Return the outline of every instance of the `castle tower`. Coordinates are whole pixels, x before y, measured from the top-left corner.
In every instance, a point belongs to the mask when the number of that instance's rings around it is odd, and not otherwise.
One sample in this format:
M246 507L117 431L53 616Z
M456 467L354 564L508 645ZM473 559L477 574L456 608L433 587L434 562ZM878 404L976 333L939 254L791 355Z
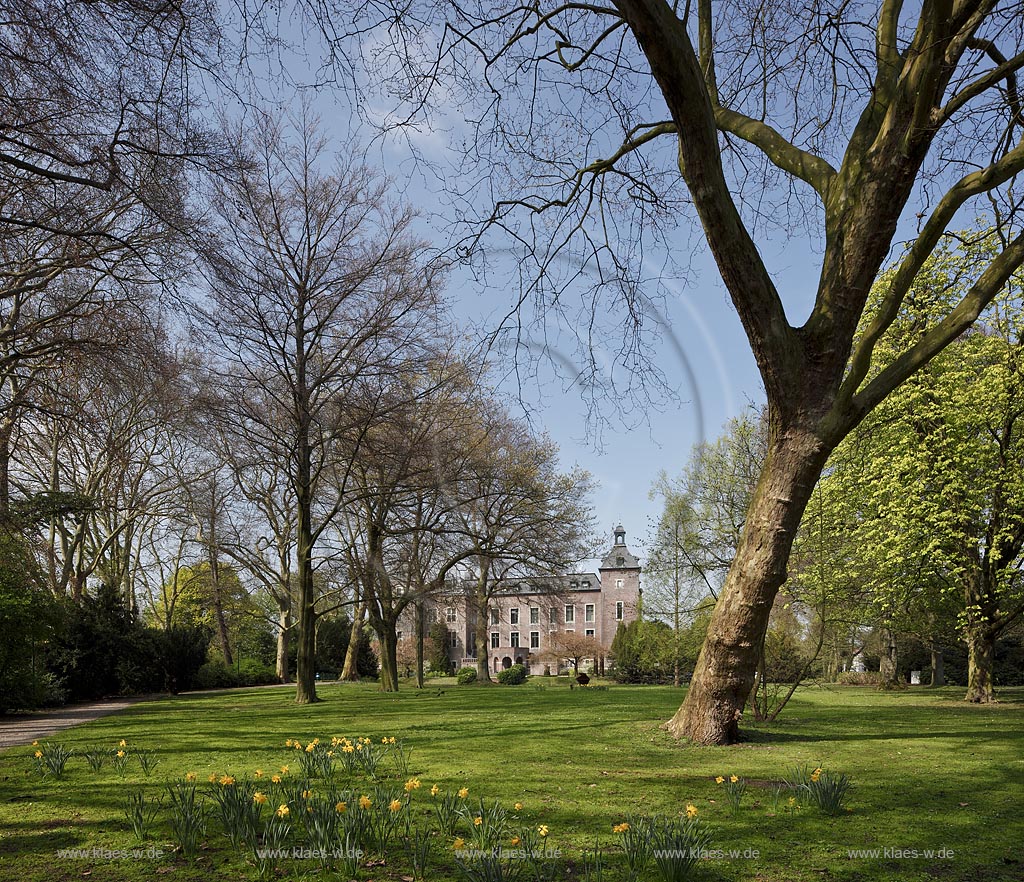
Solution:
M602 617L601 628L602 642L609 647L620 623L629 623L640 616L642 590L640 586L641 567L639 561L629 550L625 542L625 530L621 524L614 529L612 547L605 555L599 568L602 600Z

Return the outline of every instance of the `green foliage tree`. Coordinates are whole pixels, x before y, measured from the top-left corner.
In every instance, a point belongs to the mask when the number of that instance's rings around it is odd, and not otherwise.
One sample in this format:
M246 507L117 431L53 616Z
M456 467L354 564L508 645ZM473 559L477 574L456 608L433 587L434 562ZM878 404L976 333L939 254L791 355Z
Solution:
M227 637L233 656L238 654L264 662L272 661L274 653L274 642L265 613L256 600L246 589L234 568L220 562L215 587L210 564L204 561L192 566L181 567L175 575L175 585L167 587L167 593L176 597L170 626L207 628L212 634L217 627L217 608L222 614ZM218 597L215 605L214 588Z
M1024 584L1019 575L1024 556L1024 312L1021 308L1024 274L1013 274L973 328L888 398L837 451L825 482L837 497L857 504L848 524L871 582L881 625L889 630L913 630L911 622L942 623L951 597L957 600L960 633L968 648L968 701L990 702L996 640L1024 613ZM895 352L923 334L923 329L965 293L971 267L991 258L1001 246L994 234L968 232L933 255L880 346Z
M428 667L431 672L447 674L451 673L451 664L448 653L448 629L446 623L438 621L430 626L425 643L426 647L426 656Z
M45 664L45 646L54 633L58 611L50 593L43 588L36 577L37 565L23 536L9 525L0 525L0 634L4 635L0 641L0 713L16 708L31 707L60 698L59 689L48 674Z

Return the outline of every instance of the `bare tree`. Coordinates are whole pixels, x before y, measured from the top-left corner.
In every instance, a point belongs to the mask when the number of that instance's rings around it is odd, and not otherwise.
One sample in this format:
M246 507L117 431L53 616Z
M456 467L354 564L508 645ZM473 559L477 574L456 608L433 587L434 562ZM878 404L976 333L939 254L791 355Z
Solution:
M470 244L497 228L510 234L533 269L515 312L528 300L565 311L569 287L591 271L585 315L573 321L587 344L599 344L609 315L623 331L625 361L641 350L640 325L651 312L638 259L659 234L670 256L687 254L674 233L692 206L746 333L764 384L770 416L767 455L689 692L669 727L675 735L714 745L738 740L741 712L754 682L757 653L804 509L829 453L880 401L968 327L1024 258L1014 181L1024 166L1017 74L1024 64L1024 19L1013 0L942 0L791 4L703 0L678 6L663 0L618 0L610 4L554 3L365 5L354 13L356 32L387 41L387 50L359 55L335 33L325 33L339 62L386 59L383 69L355 71L357 85L381 83L400 107L384 124L409 133L424 120L466 128L467 153L454 180L464 209L487 204ZM1002 248L990 260L973 265L964 296L889 360L875 351L915 280L961 209L982 214L1000 230ZM754 239L774 230L806 230L821 256L816 292L806 321L794 321ZM611 285L619 292L630 322L602 306L596 292ZM890 258L893 268L870 309L867 296ZM307 0L306 7L335 6L327 0Z
M605 651L600 642L593 637L574 632L563 631L552 634L549 648L544 652L545 657L557 663L565 661L572 665L576 676L580 675L579 665L588 658L596 661L602 657Z
M432 335L438 294L435 277L424 265L422 244L410 235L411 212L387 199L387 181L349 155L340 155L332 169L324 169L327 146L308 117L289 133L265 116L256 131L235 139L238 174L220 186L212 197L218 224L213 244L204 251L211 278L210 305L202 314L202 333L212 335L218 344L217 380L230 390L231 408L222 426L244 434L247 447L281 457L295 506L295 566L298 648L296 701L315 702L315 644L316 600L313 575L317 548L345 499L324 477L340 438L353 428L346 411L363 388L391 385L398 364L416 362L423 338Z
M594 485L589 474L578 468L566 473L559 472L557 446L547 438L537 438L525 423L513 419L493 402L485 402L480 415L473 461L459 483L464 500L458 509L464 540L473 555L469 558L472 607L476 616L476 649L478 679L490 680L487 624L491 601L507 584L509 579L563 574L594 552L594 535L589 496Z

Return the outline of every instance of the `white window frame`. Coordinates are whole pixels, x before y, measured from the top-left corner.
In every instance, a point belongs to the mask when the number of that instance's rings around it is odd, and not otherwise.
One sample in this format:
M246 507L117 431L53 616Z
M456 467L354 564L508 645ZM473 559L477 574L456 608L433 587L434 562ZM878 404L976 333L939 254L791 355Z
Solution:
M596 610L595 604L585 604L585 622L596 622L595 616Z
M509 620L510 624L515 625L519 624L519 607L511 607L509 611Z
M538 649L540 646L540 631L530 631L530 649Z
M624 604L621 600L616 603L616 610L615 617L617 621L622 621L624 613Z
M492 649L496 649L500 647L500 632L492 631L490 635L490 646Z
M510 646L513 648L520 648L519 644L519 640L520 632L516 631L512 631L510 634Z
M446 607L445 613L446 619L446 624L453 624L457 622L457 609L454 607Z
M565 618L564 620L566 624L575 623L575 606L572 604L566 604L564 608L564 614Z
M530 607L530 624L532 625L540 623L540 607Z

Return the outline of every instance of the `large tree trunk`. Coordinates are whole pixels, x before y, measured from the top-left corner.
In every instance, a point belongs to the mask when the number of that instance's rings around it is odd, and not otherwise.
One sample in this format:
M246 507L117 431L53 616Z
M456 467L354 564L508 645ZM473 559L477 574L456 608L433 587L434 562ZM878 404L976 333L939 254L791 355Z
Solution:
M474 599L474 607L477 619L476 640L477 664L477 673L478 681L491 682L489 659L489 607L487 595L478 592Z
M415 617L414 622L416 653L416 682L417 688L423 689L424 683L424 605L422 600L415 604Z
M214 619L216 626L218 641L226 665L230 667L234 662L229 640L229 635L221 590L219 558L214 542L214 537L211 531L209 550L209 561L211 584L211 591Z
M316 618L312 558L313 547L311 521L311 499L308 482L300 482L297 491L297 550L298 616L296 690L296 702L300 704L312 703L318 701L316 690L315 637Z
M346 681L357 681L359 677L358 667L360 638L365 618L366 607L364 602L360 601L356 606L343 668L339 679Z
M397 657L397 633L395 627L386 623L375 623L375 629L377 633L380 645L381 683L381 690L385 692L397 692L399 688Z
M892 688L898 685L898 651L895 634L889 627L883 627L880 631L881 642L880 663L881 687L886 688Z
M992 674L995 644L995 640L987 629L978 629L968 632L968 685L965 700L976 703L987 703L993 701L993 678Z
M739 738L739 721L755 680L760 648L777 591L785 581L787 561L800 520L829 451L813 432L794 427L773 429L766 461L751 503L740 543L714 611L689 691L682 705L667 727L675 736L708 745L735 743Z
M945 685L944 670L944 652L942 648L933 644L931 648L931 670L930 687L940 687Z
M281 683L289 683L290 677L288 654L290 630L292 625L291 610L287 607L280 607L279 612L279 632L277 638L276 661L276 674Z

